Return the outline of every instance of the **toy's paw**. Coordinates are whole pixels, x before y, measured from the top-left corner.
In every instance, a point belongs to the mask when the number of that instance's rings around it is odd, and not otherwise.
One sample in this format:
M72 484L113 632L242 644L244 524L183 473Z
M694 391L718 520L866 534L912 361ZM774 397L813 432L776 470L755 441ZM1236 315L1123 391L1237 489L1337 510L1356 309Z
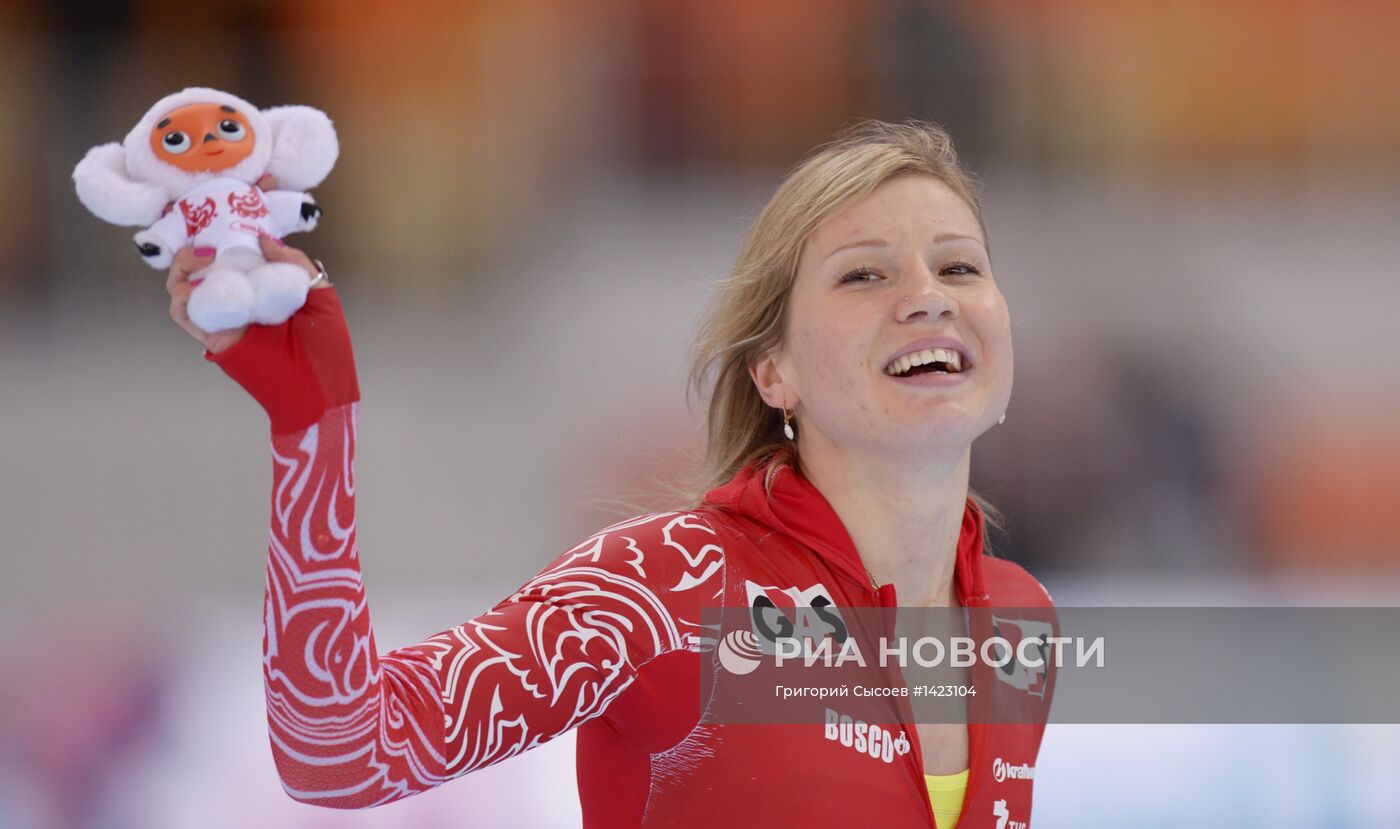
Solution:
M299 265L284 262L264 264L249 271L248 278L252 285L255 299L252 315L253 322L268 325L281 324L305 304L312 277Z
M166 269L173 263L174 253L161 244L159 237L148 231L140 231L134 237L134 243L139 253L150 266L157 269Z
M255 303L255 293L247 274L235 269L215 265L205 271L201 282L192 291L187 309L191 321L204 331L211 333L242 327L253 321L253 310Z
M318 223L323 211L315 202L309 200L303 202L300 207L301 227L302 231L308 231L314 229Z

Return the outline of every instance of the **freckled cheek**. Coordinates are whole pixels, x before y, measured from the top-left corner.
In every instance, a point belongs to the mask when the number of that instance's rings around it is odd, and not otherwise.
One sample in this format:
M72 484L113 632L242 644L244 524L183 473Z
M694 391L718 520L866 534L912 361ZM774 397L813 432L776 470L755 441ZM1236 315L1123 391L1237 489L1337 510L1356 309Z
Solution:
M842 346L839 337L833 337L814 345L809 353L813 355L811 369L824 385L838 390L848 394L859 386L861 366L857 358L852 355L852 349Z
M995 387L1003 394L1008 394L1013 381L1014 373L1014 355L1011 341L1009 336L996 342L992 355L993 363L991 378Z
M836 413L854 408L864 413L868 411L865 390L862 385L863 366L858 357L859 348L853 347L839 330L815 330L809 328L795 342L800 350L798 366L802 379L802 393L808 403L838 419L850 416Z
M1009 374L1012 360L1012 343L1009 313L1004 301L998 293L973 307L971 315L983 347L985 358L995 361L998 370L1003 369Z
M809 326L805 326L801 335L796 338L799 355L799 362L803 374L815 380L819 380L829 375L829 339Z

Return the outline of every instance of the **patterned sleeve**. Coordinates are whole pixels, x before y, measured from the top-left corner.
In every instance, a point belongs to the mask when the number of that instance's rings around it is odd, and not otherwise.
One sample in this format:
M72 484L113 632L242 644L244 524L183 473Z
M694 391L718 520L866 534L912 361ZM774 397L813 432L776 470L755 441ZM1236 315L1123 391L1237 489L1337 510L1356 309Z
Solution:
M354 522L356 406L343 392L355 386L338 301L317 290L305 309L283 326L254 327L258 338L211 357L267 406L274 423L272 513L265 609L264 670L272 751L285 790L299 801L350 809L390 802L541 744L603 712L648 661L671 650L701 648L700 608L717 604L723 576L723 555L713 529L694 513L655 513L609 527L569 550L487 613L419 643L380 655L374 641L359 565ZM328 407L310 423L306 400L293 400L290 413L264 391L293 381L272 375L296 369ZM344 359L303 353L316 335L344 350ZM296 323L305 313L322 328L304 339Z

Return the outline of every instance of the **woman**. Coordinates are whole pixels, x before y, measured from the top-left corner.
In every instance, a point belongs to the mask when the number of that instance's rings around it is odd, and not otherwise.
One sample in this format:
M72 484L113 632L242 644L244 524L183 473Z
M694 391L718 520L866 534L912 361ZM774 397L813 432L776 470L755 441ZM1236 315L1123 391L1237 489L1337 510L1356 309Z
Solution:
M169 279L173 318L206 346L206 354L251 393L271 415L274 477L264 659L272 749L286 791L301 801L341 808L393 801L537 745L578 725L578 781L586 826L736 825L1024 826L1030 820L1031 775L1043 725L860 723L858 746L844 725L738 725L701 719L701 675L715 669L701 608L791 606L1049 607L1044 588L1015 564L983 555L984 508L968 488L970 444L1003 417L1013 381L1008 311L992 276L978 201L945 133L931 125L866 122L811 156L782 184L755 222L703 331L692 381L711 382L706 493L692 509L641 516L605 529L566 552L491 611L413 646L378 655L370 628L355 547L353 461L358 386L339 301L324 280L287 324L206 336L183 313L199 258L182 250ZM315 269L304 254L264 239L265 256Z

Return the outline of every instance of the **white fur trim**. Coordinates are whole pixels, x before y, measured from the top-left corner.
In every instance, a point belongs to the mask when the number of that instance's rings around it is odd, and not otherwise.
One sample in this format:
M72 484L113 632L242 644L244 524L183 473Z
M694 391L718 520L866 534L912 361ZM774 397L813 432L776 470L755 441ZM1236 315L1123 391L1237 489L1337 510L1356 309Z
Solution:
M271 126L273 152L266 170L278 179L278 189L297 191L309 190L321 183L333 168L339 153L338 139L331 121L324 112L307 106L295 105L269 108L263 114Z
M204 180L219 176L227 176L252 184L263 174L272 155L274 137L268 121L257 108L237 96L211 88L191 87L167 96L156 103L127 135L123 142L126 152L127 172L132 179L159 184L177 196L186 192ZM171 112L185 105L209 103L234 107L247 119L255 139L254 149L247 157L231 168L215 172L191 173L160 160L150 146L150 136L159 121Z
M73 177L78 197L84 206L100 219L119 226L148 226L160 218L165 207L174 198L170 192L157 184L132 180L127 173L125 149L119 144L114 142L91 148L75 168Z
M266 325L277 325L285 321L305 303L312 278L302 266L286 262L271 262L248 271L248 277L253 286L256 297L252 317L253 322Z
M238 328L251 322L255 298L254 287L243 270L219 262L203 271L203 280L192 290L186 310L192 322L202 330L211 333Z

